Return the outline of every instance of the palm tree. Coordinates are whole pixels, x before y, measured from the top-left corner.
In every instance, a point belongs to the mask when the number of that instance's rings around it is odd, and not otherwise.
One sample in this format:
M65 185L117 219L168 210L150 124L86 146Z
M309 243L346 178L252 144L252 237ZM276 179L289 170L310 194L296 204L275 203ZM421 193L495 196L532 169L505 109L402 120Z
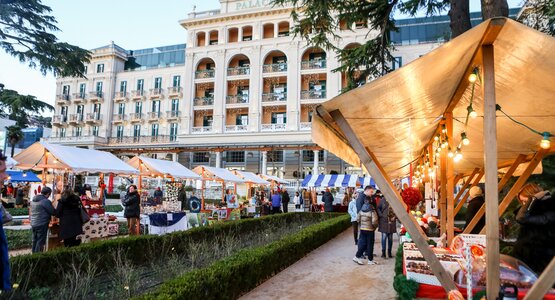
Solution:
M24 136L22 130L20 129L22 128L17 125L14 125L6 127L7 131L6 135L8 139L8 141L11 146L11 157L13 158L14 154L15 146L20 141L22 140Z
M46 110L53 111L54 107L49 104L39 100L35 96L27 95L20 95L17 91L11 90L4 90L0 95L0 107L1 109L0 116L7 117L12 120L16 121L16 125L22 128L26 128L29 123L30 116L34 114L40 114Z

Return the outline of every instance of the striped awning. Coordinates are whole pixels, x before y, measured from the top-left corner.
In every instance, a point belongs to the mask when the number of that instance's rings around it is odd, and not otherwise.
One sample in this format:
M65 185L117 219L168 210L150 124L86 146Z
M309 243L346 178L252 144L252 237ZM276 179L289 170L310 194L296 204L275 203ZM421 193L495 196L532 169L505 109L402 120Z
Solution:
M320 175L309 175L303 180L302 185L304 187L357 187L357 181L358 177L355 175L333 174L322 174Z
M376 183L375 182L371 177L367 176L363 177L360 177L359 180L359 185L363 188L369 185L375 187L376 187Z

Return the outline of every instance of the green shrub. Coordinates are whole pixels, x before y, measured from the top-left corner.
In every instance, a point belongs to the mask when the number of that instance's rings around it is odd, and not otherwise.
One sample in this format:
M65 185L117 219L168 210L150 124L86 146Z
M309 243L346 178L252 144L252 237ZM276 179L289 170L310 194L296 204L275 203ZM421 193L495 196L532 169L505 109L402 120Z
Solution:
M108 205L104 207L106 212L119 212L123 211L123 207L120 205Z
M419 285L420 284L412 280L407 279L405 275L396 275L394 278L393 286L398 295L398 299L403 300L411 300L416 298L416 295Z
M26 216L29 214L28 209L29 208L7 208L6 210L13 216Z
M118 193L106 193L106 198L109 199L120 199L120 194Z
M28 270L70 270L75 266L80 266L84 269L88 268L88 264L94 264L99 273L111 270L114 265L114 259L112 253L119 251L124 251L127 259L137 265L146 265L161 257L169 256L173 253L188 253L190 244L195 242L210 241L227 236L230 232L239 235L247 235L258 230L264 225L279 223L289 224L301 222L303 220L312 220L321 221L340 216L345 214L332 214L291 213L270 216L261 218L219 223L212 226L194 228L187 231L176 232L162 236L145 235L141 236L98 241L71 248L60 248L48 252L17 256L10 259L12 270L12 282L31 288L36 287L54 286L62 280L63 272L52 272L47 276L43 276L41 272L28 272Z
M349 215L343 216L312 225L296 233L264 246L250 249L244 249L233 255L219 261L206 268L194 270L163 284L154 292L139 297L136 299L235 299L254 288L262 282L295 262L311 251L325 243L351 226Z
M31 230L12 230L6 229L5 232L7 238L8 244L8 250L15 250L20 249L31 248L32 244L32 234Z

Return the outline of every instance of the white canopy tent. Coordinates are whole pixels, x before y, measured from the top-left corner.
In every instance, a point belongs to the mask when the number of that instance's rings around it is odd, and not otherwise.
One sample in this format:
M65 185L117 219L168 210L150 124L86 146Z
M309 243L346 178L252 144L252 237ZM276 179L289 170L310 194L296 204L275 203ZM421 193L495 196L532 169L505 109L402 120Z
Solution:
M265 180L274 183L285 184L289 183L287 181L276 176L269 175L265 174L260 174L259 176L263 179Z
M10 157L8 157L6 161L6 168L11 169L12 169L17 165L17 161Z
M28 169L39 170L50 169L67 170L76 173L88 172L91 173L110 173L126 175L138 174L139 172L109 152L65 146L43 142L37 142L19 153L13 158L18 162L16 167L23 170Z
M241 178L246 181L247 189L247 199L249 199L251 195L250 194L250 187L253 185L270 185L271 183L265 180L264 180L255 174L251 172L235 170L230 171L235 175Z
M222 183L222 199L225 192L225 183L230 182L235 184L242 183L246 183L246 181L230 172L229 170L225 169L207 166L197 166L192 171L197 174L201 176L202 184L202 201L201 208L204 209L204 197L205 181L216 181Z
M200 180L201 176L199 175L177 162L165 160L161 160L142 156L136 156L127 161L127 164L138 170L144 176L158 177L159 176L167 177L171 177L179 179L193 179Z

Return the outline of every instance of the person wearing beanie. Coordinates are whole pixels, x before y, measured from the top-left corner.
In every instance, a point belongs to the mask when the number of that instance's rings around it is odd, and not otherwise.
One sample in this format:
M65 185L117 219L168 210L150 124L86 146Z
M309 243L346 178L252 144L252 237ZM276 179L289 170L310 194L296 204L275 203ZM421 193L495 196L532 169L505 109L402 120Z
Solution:
M465 228L466 228L480 209L485 202L482 189L478 186L473 186L469 192L470 199L467 208ZM472 228L471 234L479 234L485 224L485 216L484 214L473 229Z

